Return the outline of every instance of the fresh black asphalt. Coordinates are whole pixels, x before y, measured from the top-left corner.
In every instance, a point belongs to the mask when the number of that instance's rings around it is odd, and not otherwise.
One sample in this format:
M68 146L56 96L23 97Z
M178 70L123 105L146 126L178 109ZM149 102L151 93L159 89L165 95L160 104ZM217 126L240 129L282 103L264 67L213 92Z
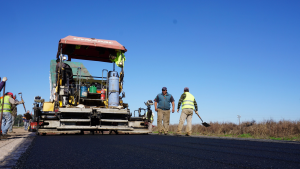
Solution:
M37 168L106 168L300 168L300 144L294 144L267 142L205 138L150 135L52 135L46 136L37 136L28 150L22 156L14 168L28 168L32 169Z

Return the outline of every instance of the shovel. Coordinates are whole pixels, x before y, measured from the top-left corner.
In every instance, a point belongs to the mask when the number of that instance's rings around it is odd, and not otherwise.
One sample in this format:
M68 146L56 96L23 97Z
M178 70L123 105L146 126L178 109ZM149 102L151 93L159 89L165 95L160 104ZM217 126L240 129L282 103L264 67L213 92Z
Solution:
M19 94L22 101L25 102L23 100L21 91L20 93L17 94ZM23 106L26 114L26 110L25 105L23 102Z
M202 123L203 126L208 127L211 125L205 122L203 122L203 121L199 115L200 114L197 114L200 119L201 119Z

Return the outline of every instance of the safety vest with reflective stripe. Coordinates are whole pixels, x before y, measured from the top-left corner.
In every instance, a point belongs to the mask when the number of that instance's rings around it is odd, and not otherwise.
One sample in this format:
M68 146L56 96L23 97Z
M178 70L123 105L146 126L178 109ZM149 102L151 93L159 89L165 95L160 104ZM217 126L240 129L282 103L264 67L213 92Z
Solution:
M3 105L4 109L3 107L3 112L11 112L11 103L9 102L10 96L5 96L4 98L4 107ZM2 101L3 99L1 99L0 102L0 111L2 111Z
M184 92L186 95L185 99L183 101L182 105L182 109L194 109L194 101L195 99L193 95L188 92Z
M126 60L125 56L123 52L119 50L116 50L116 58L114 59L110 59L111 61L116 63L117 66L123 68L124 67L124 63Z
M153 111L150 119L152 122L153 120ZM146 114L146 119L149 119L147 118L148 116L148 111Z
M119 50L117 52L117 56L115 60L115 62L117 66L122 68L123 66L124 68L124 61L126 61L126 59L124 53Z

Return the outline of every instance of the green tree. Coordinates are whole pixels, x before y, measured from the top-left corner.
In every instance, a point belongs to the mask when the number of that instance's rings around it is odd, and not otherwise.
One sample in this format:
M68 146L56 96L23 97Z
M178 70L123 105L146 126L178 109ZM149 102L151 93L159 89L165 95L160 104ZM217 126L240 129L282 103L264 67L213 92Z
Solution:
M20 126L24 126L24 123L22 118L23 116L19 114L18 116L17 114L17 116L14 121L15 121L14 126L18 126L18 121Z

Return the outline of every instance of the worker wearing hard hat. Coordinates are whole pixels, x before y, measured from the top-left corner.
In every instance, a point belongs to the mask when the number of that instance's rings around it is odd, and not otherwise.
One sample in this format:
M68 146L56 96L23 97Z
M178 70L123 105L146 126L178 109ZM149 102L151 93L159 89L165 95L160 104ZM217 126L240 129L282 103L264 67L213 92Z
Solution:
M2 80L0 83L0 91L2 91L2 87L3 88L5 83L7 80L6 76L5 78L4 76Z
M12 104L21 104L25 102L23 101L21 101L19 102L13 99L13 93L9 92L7 92L4 97L4 99L1 99L0 100L0 110L1 112L3 108L2 126L1 125L2 133L2 137L4 138L8 137L7 132L12 122L12 118L11 111ZM2 101L4 100L3 107L2 106Z
M187 87L184 88L184 93L182 94L178 103L177 111L179 114L179 109L182 102L182 110L178 127L176 135L177 135L181 134L181 130L186 119L187 120L186 135L186 136L190 136L192 133L192 118L193 112L195 109L195 113L198 114L198 108L197 103L193 95L189 93L189 88Z

